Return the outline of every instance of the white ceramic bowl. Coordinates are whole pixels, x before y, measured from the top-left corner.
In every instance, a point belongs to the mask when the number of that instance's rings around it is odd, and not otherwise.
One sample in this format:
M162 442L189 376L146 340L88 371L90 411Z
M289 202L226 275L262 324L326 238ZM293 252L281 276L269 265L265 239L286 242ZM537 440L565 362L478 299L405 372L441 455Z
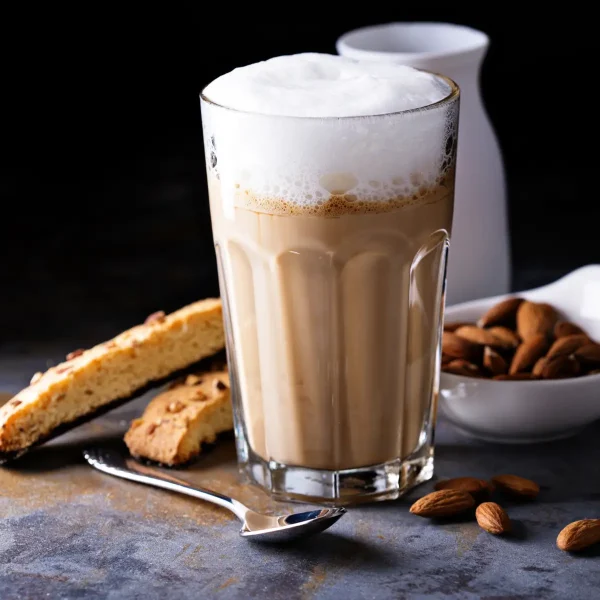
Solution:
M506 443L525 443L551 440L572 435L581 428L600 418L600 375L590 375L572 379L532 381L501 381L469 378L442 372L440 383L440 412L453 424L467 434L488 441ZM590 265L572 272L552 284L531 290L458 304L446 309L446 321L476 321L489 308L506 297L518 296L535 301L551 303L566 319L580 325L595 341L600 341L600 265Z

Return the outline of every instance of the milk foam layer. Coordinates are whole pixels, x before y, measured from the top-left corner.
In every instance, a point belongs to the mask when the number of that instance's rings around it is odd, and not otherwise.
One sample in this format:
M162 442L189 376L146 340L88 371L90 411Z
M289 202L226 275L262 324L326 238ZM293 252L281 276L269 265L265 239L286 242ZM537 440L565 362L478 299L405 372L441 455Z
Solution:
M448 94L448 90L436 79L428 74L406 66L382 62L359 62L332 55L308 53L290 56L282 56L236 69L212 82L204 91L204 95L212 101L223 106L239 110L272 115L307 117L332 117L365 116L397 112L422 107L439 101Z
M325 204L331 196L350 196L365 201L384 201L413 196L425 187L434 186L452 165L455 137L453 122L458 103L454 101L423 110L400 112L433 104L452 94L450 85L441 79L405 66L367 61L361 62L341 57L318 54L302 54L280 57L237 69L217 79L206 88L203 95L215 104L204 102L202 108L208 169L220 180L222 200L230 209L236 204L247 204L248 198L269 200L269 207L278 198L300 210Z

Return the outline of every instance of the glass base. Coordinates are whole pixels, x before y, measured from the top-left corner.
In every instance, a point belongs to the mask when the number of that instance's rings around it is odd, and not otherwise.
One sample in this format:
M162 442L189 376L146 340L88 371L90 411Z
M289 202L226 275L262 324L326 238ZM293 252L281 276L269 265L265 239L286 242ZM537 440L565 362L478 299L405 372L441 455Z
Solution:
M243 474L252 482L263 488L277 500L337 506L396 499L415 487L433 478L434 468L433 448L427 446L405 459L360 468L335 471L314 469L287 465L271 461L267 462L251 451L240 465Z

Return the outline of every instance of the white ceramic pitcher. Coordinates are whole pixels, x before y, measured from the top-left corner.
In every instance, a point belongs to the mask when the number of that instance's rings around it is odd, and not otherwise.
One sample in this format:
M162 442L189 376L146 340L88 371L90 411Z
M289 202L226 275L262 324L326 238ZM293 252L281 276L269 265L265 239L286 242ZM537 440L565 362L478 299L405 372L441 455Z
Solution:
M461 94L454 218L448 269L447 305L478 298L508 293L510 284L510 263L505 180L501 154L493 129L484 109L479 88L480 67L489 44L488 35L468 27L445 23L416 22L412 23L393 23L362 28L347 33L337 40L337 49L340 55L363 60L384 60L396 62L446 75L459 84Z

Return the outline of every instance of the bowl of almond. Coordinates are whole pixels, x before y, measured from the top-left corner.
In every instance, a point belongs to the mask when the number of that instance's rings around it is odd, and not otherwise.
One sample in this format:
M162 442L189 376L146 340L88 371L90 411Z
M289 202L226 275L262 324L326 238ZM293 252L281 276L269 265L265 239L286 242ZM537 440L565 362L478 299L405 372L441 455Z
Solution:
M571 435L600 417L600 265L589 265L573 272L550 285L509 295L477 300L446 308L442 346L442 370L440 382L440 411L451 423L467 434L488 441L506 443L524 443L546 441Z

